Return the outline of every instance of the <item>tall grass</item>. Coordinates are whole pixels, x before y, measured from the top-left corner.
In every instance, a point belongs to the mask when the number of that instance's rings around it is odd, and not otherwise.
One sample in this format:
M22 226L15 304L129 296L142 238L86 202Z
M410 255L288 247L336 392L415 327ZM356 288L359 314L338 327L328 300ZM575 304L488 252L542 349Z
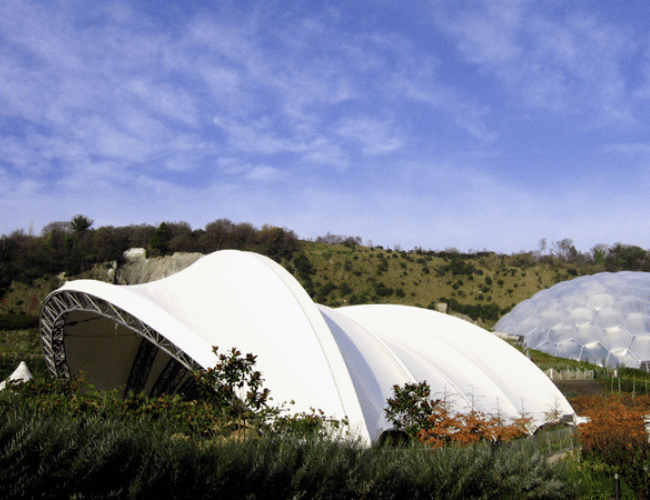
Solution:
M172 437L171 431L151 422L75 419L62 415L52 418L21 413L7 418L0 425L0 497L5 498L243 498L269 499L288 498L367 498L371 499L416 498L463 499L484 498L570 498L576 495L568 480L567 471L563 465L550 466L532 443L524 442L512 445L441 449L364 447L353 441L319 437L307 438L288 435L258 439L213 441Z

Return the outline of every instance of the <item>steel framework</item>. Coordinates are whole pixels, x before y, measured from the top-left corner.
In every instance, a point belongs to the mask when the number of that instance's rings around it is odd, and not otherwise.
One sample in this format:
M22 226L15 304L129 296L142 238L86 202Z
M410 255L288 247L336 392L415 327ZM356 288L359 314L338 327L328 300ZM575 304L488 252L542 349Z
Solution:
M66 357L64 338L69 313L73 311L89 312L108 319L124 327L141 336L142 340L131 370L126 390L137 392L143 390L156 356L159 350L166 352L172 358L157 379L151 392L156 395L172 392L177 389L187 372L202 369L198 363L172 342L131 314L100 298L84 292L61 290L50 294L44 301L40 321L40 333L43 352L48 370L52 377L67 379L71 376Z

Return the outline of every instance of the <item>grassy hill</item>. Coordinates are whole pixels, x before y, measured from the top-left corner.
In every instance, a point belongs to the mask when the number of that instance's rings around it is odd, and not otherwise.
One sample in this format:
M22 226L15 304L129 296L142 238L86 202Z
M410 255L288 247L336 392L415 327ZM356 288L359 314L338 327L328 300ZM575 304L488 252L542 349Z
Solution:
M499 319L518 303L559 282L602 270L592 266L578 265L551 258L537 259L530 253L507 255L485 252L466 254L450 251L434 252L418 250L406 251L363 246L349 241L339 244L304 241L290 259L279 258L280 263L297 278L316 302L334 307L367 303L391 303L433 308L439 303L448 303L450 313L459 313L486 329L491 329ZM10 328L0 322L0 377L5 378L22 358L26 360L35 373L45 373L36 328ZM14 280L2 300L2 317L21 316L38 316L43 299L62 284L63 276L43 276L27 284ZM106 279L106 265L98 264L92 269L71 278Z
M303 255L283 264L303 285L317 302L335 307L363 303L393 303L433 308L437 302L449 303L451 312L465 313L481 326L488 329L492 328L499 318L518 303L559 282L594 272L592 268L581 267L562 262L535 259L531 253L509 256L486 252L467 254L444 252L405 251L338 244L304 242Z

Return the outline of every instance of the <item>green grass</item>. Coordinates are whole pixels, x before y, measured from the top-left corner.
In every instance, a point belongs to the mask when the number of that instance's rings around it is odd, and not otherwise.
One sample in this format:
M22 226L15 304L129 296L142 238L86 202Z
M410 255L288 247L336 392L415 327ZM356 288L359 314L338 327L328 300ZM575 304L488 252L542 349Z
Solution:
M575 498L576 488L569 480L569 469L563 464L550 465L530 441L496 448L489 445L433 451L423 448L364 448L354 441L330 439L295 439L290 436L212 443L208 441L177 439L166 429L146 422L134 423L106 420L92 422L64 417L54 419L22 414L0 421L0 493L5 498L225 498L238 499L317 498L358 499L433 498L456 499L491 498Z
M297 271L292 274L310 291L317 302L336 307L359 303L394 303L426 307L436 303L442 298L449 302L453 299L464 305L496 305L501 310L505 310L530 297L542 289L551 287L559 281L598 271L596 268L577 268L564 263L535 261L532 257L509 256L486 252L456 259L428 252L408 252L358 246L353 249L344 245L307 242L303 242L303 250L316 272L310 276L313 287L309 287ZM476 322L486 328L491 329L498 319L475 318ZM290 261L282 264L291 271L295 270ZM392 290L392 294L381 294L385 289ZM454 262L463 264L454 266Z
M16 368L21 361L25 361L31 372L36 376L46 376L46 368L44 359L42 354L39 334L37 328L30 329L10 330L0 330L0 380L6 379Z

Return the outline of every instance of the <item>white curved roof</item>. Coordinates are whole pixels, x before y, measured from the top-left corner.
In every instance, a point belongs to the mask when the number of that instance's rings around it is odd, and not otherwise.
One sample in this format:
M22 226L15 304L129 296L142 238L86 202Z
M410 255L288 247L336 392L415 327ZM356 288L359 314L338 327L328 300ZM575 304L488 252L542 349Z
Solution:
M342 308L338 311L361 325L392 352L407 369L410 377L418 381L425 380L431 385L433 398L447 398L459 412L474 408L489 414L503 416L506 420L518 418L524 413L533 418L534 425L540 425L546 421L550 413L555 412L561 415L574 414L571 406L551 380L528 359L514 348L494 335L477 326L458 318L435 311L414 307L395 305L362 305Z
M611 366L623 365L638 369L642 361L650 361L650 273L624 271L616 273L600 273L559 283L549 289L540 291L529 299L520 303L509 313L499 320L494 328L508 333L523 336L526 346L561 357L586 360Z
M560 392L529 360L497 337L463 320L432 311L413 307L380 305L334 309L314 304L302 287L284 268L266 257L253 253L228 250L212 253L174 276L141 285L117 286L90 280L71 281L46 298L41 318L42 339L52 373L59 376L85 369L98 387L129 385L140 376L142 390L153 391L172 371L170 366L178 360L188 368L214 366L216 359L211 349L214 344L223 353L233 347L257 355L256 368L260 370L276 404L293 400L295 412L317 408L337 418L347 417L363 438L372 439L391 425L384 419L384 408L394 385L426 380L434 393L445 394L460 409L474 408L509 418L518 418L522 409L534 417L536 425L545 422L544 413L556 409L565 414L574 413ZM147 351L146 346L156 345L157 349Z

